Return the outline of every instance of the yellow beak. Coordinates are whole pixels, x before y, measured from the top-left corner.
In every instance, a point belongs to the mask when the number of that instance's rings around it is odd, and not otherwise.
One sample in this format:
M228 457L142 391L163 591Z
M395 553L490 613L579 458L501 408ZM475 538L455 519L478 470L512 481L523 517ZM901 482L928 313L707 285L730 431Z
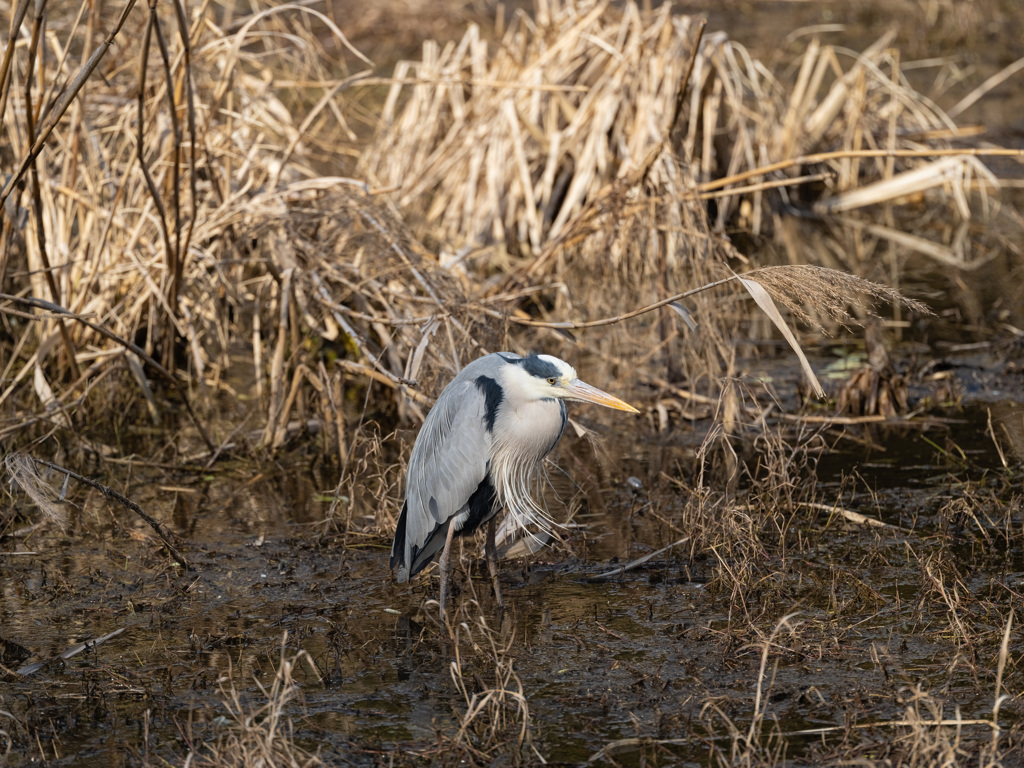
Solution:
M593 403L619 410L635 413L640 413L634 407L619 399L576 378L565 386L566 398L572 400Z

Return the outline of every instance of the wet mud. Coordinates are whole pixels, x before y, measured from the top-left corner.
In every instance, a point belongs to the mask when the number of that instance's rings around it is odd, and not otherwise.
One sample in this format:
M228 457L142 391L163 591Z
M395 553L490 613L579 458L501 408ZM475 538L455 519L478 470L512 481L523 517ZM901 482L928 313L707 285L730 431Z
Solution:
M928 691L948 717L991 718L998 656L1007 618L1021 611L1024 574L1024 408L1020 378L1007 371L970 400L913 425L873 424L823 432L827 450L812 449L813 504L786 509L734 504L715 508L697 532L684 508L693 503L694 425L682 425L634 444L607 437L614 425L593 424L605 437L601 455L583 440L565 440L550 492L578 509L564 542L501 568L508 610L499 616L473 541L462 547L454 608L457 641L437 621L435 577L396 586L387 569L389 541L371 531L341 532L322 523L329 503L315 496L328 480L298 466L266 471L253 480L240 469L176 478L140 466L133 471L130 493L153 512L170 507L193 571L169 562L148 527L94 494L68 505L68 529L8 525L0 554L4 729L12 746L7 763L93 766L180 763L194 743L217 740L227 691L257 706L285 650L310 655L293 673L301 695L288 705L299 742L331 764L375 764L405 753L409 761L438 757L433 751L462 727L468 701L453 683L453 660L471 692L491 689L496 667L511 669L528 702L530 747L556 765L603 761L703 764L760 716L765 733L776 730L788 756L812 760L834 745L814 730L901 720L913 691ZM1024 681L1015 663L1024 643L1014 628L1001 689L1013 698L1001 708L1000 724L1011 733L1020 729L1018 702ZM975 358L961 358L956 381L968 389L972 374L990 376ZM610 578L607 572L689 535L694 538ZM117 635L62 660L69 647L120 631ZM836 513L841 508L884 524L860 524ZM857 738L888 740L889 728Z
M960 284L980 309L973 317L936 289L932 306L949 308L915 343L893 352L898 366L913 370L911 399L921 406L914 422L800 426L777 415L797 412L794 362L751 359L744 372L746 386L771 386L784 405L769 417L791 447L741 441L734 447L753 469L739 476L733 503L717 503L730 461L721 451L697 458L711 422L672 415L663 431L653 415L627 436L621 423L584 410L577 415L597 432L602 449L568 436L558 448L549 504L575 510L562 543L502 565L502 587L510 607L499 616L475 541L461 547L451 631L438 623L434 569L407 585L395 585L387 567L390 540L365 517L342 522L328 516L339 469L304 451L271 464L189 469L138 464L103 470L104 479L171 526L193 568L189 571L172 562L149 527L99 494L79 489L68 496L66 530L39 520L29 503L0 517L0 766L178 765L234 727L225 701L258 712L284 655L307 654L292 670L298 696L284 706L298 743L330 765L514 764L601 765L817 764L837 757L875 759L916 733L910 719L956 719L965 756L991 740L996 700L1005 765L1024 765L1024 669L1024 373L1018 274L997 260ZM955 18L946 26L955 44L977 52L968 62L986 75L1021 54L1009 23L987 31L990 41L958 38ZM993 139L1009 147L1020 140L1017 90L983 100L979 117L997 128ZM786 3L770 24L780 37L803 24L829 23L837 5ZM761 56L772 48L762 33L760 51L745 7L712 20ZM474 698L498 687L521 694L529 712L511 699L467 722ZM870 42L887 20L863 9L849 46ZM820 351L814 366L823 372L842 355L839 349ZM610 577L608 571L669 547L640 565Z

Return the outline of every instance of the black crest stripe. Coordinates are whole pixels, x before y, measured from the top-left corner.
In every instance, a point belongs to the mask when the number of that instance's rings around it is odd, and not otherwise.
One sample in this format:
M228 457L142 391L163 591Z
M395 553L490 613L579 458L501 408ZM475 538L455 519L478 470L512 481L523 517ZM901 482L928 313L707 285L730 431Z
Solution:
M555 378L559 377L563 374L556 365L536 355L532 355L522 359L521 364L525 371L532 376L542 379Z

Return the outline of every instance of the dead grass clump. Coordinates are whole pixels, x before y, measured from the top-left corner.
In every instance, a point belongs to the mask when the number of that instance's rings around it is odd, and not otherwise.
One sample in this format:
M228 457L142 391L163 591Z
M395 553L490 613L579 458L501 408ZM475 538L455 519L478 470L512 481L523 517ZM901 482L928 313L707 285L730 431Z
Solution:
M728 596L730 625L741 633L752 627L755 632L765 619L776 620L780 606L792 600L785 564L792 537L790 530L794 520L806 518L808 509L817 510L825 506L815 503L817 491L813 472L817 452L823 447L818 432L788 437L779 429L763 428L748 450L733 448L742 438L728 438L720 427L711 431L698 453L698 473L692 485L679 478L674 481L683 497L669 521L674 531L688 534L690 558L699 553L710 553L712 563L708 589Z
M888 35L858 55L813 41L804 52L795 84L789 87L723 33L706 34L698 18L672 14L668 5L649 15L630 2L617 14L601 3L545 3L536 19L518 12L497 46L489 47L479 27L471 26L461 40L444 45L428 40L420 60L401 62L382 115L385 126L379 141L364 154L363 165L376 183L395 187L400 207L421 211L431 228L453 242L509 244L512 255L536 255L578 221L592 200L609 198L614 184L631 179L638 213L649 203L639 190L660 172L666 148L702 182L716 181L715 188L778 175L770 165L824 150L925 150L956 134L955 125L928 99L912 90L902 76ZM964 178L954 178L946 167L988 174L971 158L943 158L940 169L918 171L912 179L852 198L851 192L918 163L914 159L864 158L840 155L813 163L837 174L839 197L824 203L830 211L845 210L946 185L961 213L966 212ZM715 229L737 216L744 199L751 202L746 215L755 236L768 224L766 189L758 186L717 198ZM677 224L688 219L685 209L695 207L695 196L678 188L677 211Z
M498 244L495 253L525 258L526 273L563 275L563 257L554 252L586 239L585 223L616 213L603 227L642 235L607 249L604 237L582 247L583 257L600 271L612 266L638 276L647 264L705 258L711 253L698 224L705 214L689 176L716 200L710 221L715 232L738 223L756 237L771 230L779 217L771 211L781 183L784 206L816 204L820 213L838 214L930 194L929 216L944 209L962 223L971 219L971 190L980 188L985 211L996 180L975 157L929 157L929 150L946 151L957 127L938 107L907 84L889 34L859 54L813 40L793 66L796 82L788 84L723 34L705 34L698 18L672 14L669 5L647 15L630 2L618 14L604 4L546 3L535 20L518 12L497 46L488 47L481 29L471 26L461 40L444 45L428 40L420 60L401 62L382 115L384 126L378 142L364 154L362 166L375 182L393 189L402 209L420 212L431 231L456 244ZM962 237L953 246L899 234L890 216L886 222L859 222L878 240L949 262L969 264ZM796 263L821 260L783 232L782 241L800 252ZM817 185L788 195L784 185L810 182ZM662 238L665 255L653 253Z
M1003 729L997 725L999 704L993 709L993 720L964 718L958 707L943 701L943 697L918 685L901 689L897 697L898 703L902 708L902 717L888 722L858 724L855 729L868 732L858 738L854 737L855 730L843 733L843 744L830 750L816 749L819 760L870 767L898 765L910 768L929 768L936 765L993 767L1003 765L1012 760L1018 749L1014 738L1006 738L1017 728Z
M784 544L789 521L808 506L814 504L817 498L816 471L817 457L828 449L822 430L800 425L794 430L777 425L773 427L763 427L753 438L751 455L743 464L741 485L745 488L747 502L750 506L776 518L778 525L777 531L779 543Z
M364 157L363 167L382 185L396 185L400 207L421 210L434 230L451 242L502 242L513 239L529 252L539 254L544 242L557 235L582 211L585 201L613 179L640 168L650 150L672 126L677 90L694 55L696 22L686 17L673 18L665 6L650 26L636 5L628 4L622 17L603 6L553 3L535 21L520 11L498 45L490 48L480 28L472 25L460 41L444 46L427 40L421 61L400 63L382 115L386 131ZM644 66L653 50L660 66ZM408 75L415 83L408 94L403 93Z
M757 238L776 230L793 263L840 264L856 272L892 276L845 254L848 243L836 240L816 253L806 247L815 241L782 226L786 209L823 206L817 215L831 216L879 205L914 207L915 195L929 193L928 215L966 220L972 215L973 189L992 192L991 176L974 158L942 157L931 163L928 152L945 152L956 127L933 103L906 84L888 36L858 55L814 40L795 67L797 81L790 86L723 34L706 34L697 18L672 14L669 5L647 14L629 2L617 13L604 4L545 3L535 19L518 12L507 29L499 25L500 45L488 46L483 31L472 25L460 40L444 45L428 40L420 60L400 62L385 106L379 139L364 153L361 166L373 183L390 190L402 210L419 217L421 230L474 255L460 262L485 293L504 292L529 314L544 319L612 314L731 274L719 262L747 258L712 233L738 229ZM701 332L691 339L670 306L626 332L617 328L587 342L604 357L635 358L637 349L651 350L642 361L663 364L670 380L686 379L692 388L717 394L717 374L734 375L735 341L743 316L726 301L697 300L685 310L697 320ZM782 277L771 293L802 316L845 314L848 294L865 288L808 270ZM925 248L872 229L870 245L859 244L858 255L892 242L894 248ZM826 307L807 311L805 279ZM506 279L483 286L479 278L498 273ZM816 184L787 194L784 186Z
M794 613L781 618L768 636L762 640L760 664L754 698L754 706L749 725L745 728L733 721L718 703L711 701L705 704L701 715L712 734L717 730L716 720L723 723L728 731L729 751L722 749L717 738L710 740L711 754L714 764L736 766L772 766L785 763L787 742L781 736L781 729L768 712L769 697L779 665L779 655L788 651L782 631L787 631L791 641L797 641L798 622ZM770 669L769 662L774 655L774 661Z
M962 743L963 735L958 727L934 727L932 723L946 721L943 704L919 686L912 689L904 689L901 697L904 708L905 732L897 735L889 749L900 756L899 763L909 766L932 766L938 764L954 765L966 760L969 756ZM954 719L961 719L958 710Z
M215 742L208 742L189 752L185 762L185 767L206 768L251 768L255 766L283 766L287 768L314 768L327 765L318 755L303 749L295 743L295 728L291 711L301 698L301 690L293 675L296 664L307 663L314 669L312 662L304 651L289 657L282 642L280 661L270 686L266 688L258 679L254 680L265 701L251 706L243 702L243 697L230 676L220 681L222 701L228 722L223 726Z
M420 421L433 399L421 392L435 392L436 375L455 370L487 349L481 342L496 339L495 331L483 329L490 316L473 311L459 280L424 257L423 248L410 239L399 217L365 194L341 189L319 191L307 188L256 196L239 215L238 227L253 238L249 259L232 266L208 271L193 283L199 295L193 312L194 324L209 339L224 316L224 306L207 311L214 296L221 296L242 329L249 324L249 345L255 370L266 373L261 390L267 409L262 444L274 450L286 440L291 419L306 412L309 398L328 403L322 416L384 406L388 402ZM400 397L360 401L355 392L345 393L353 375ZM344 424L327 422L339 431L338 448L353 438L344 436ZM338 380L335 365L347 376Z
M837 413L850 413L855 416L880 416L890 418L906 413L909 407L910 394L906 377L896 371L892 364L878 323L873 319L866 324L865 341L866 358L864 364L853 370L849 376L840 383L835 397Z
M100 431L110 420L104 402L119 415L137 410L120 398L83 400L102 381L134 382L151 419L159 423L168 407L161 386L190 408L193 395L177 386L183 372L205 390L247 403L252 384L260 436L243 442L274 450L305 429L311 415L342 464L353 436L346 434L346 416L359 419L368 403L418 414L431 399L412 388L415 379L429 392L434 372L455 369L502 334L495 313L469 311L464 283L434 262L407 230L400 215L358 181L322 175L323 158L356 139L346 121L351 86L362 76L348 67L365 63L328 16L312 8L257 5L241 16L203 5L185 19L175 6L125 7L120 23L99 46L101 20L87 14L82 25L62 23L72 9L53 3L40 7L32 38L4 47L6 66L0 88L6 107L0 163L7 169L0 251L0 293L4 294L0 407L20 413L17 425L0 425L0 434L25 439L54 430L81 433ZM224 436L207 434L208 412L193 417L209 451ZM60 113L43 81L61 86L70 110ZM116 39L121 65L103 57L108 42ZM30 130L40 108L48 135ZM383 397L363 398L362 412L356 403L367 386ZM98 52L84 64L68 51ZM45 65L46 78L28 76ZM250 370L245 392L237 387ZM213 416L229 414L214 405Z
M748 725L738 723L730 716L726 701L710 699L700 714L709 733L706 738L714 765L773 766L784 764L791 742L812 739L811 754L816 764L919 767L939 765L957 766L964 765L996 766L1016 754L1019 725L1004 729L1000 724L1000 707L1011 697L1003 692L1003 677L1006 670L1013 619L1011 613L1003 626L995 662L991 717L967 718L940 695L931 693L921 684L900 688L895 697L898 717L874 722L848 722L844 725L798 730L785 730L772 711L772 692L782 661L788 656L800 658L804 644L794 613L780 619L770 634L759 640L760 660L753 697L753 708ZM676 739L659 742L664 744L683 743L687 740Z
M322 524L324 533L333 532L342 534L372 532L393 532L402 506L401 485L406 467L404 458L409 455L395 435L382 436L372 424L355 434L348 452L345 456L329 510Z
M528 701L522 684L514 669L515 632L509 631L500 632L490 627L475 599L460 604L462 619L454 628L454 658L450 664L451 677L456 688L465 700L466 710L460 713L460 727L451 739L458 750L465 750L479 763L490 763L496 760L513 765L532 764L536 761L545 762L532 741L534 736Z

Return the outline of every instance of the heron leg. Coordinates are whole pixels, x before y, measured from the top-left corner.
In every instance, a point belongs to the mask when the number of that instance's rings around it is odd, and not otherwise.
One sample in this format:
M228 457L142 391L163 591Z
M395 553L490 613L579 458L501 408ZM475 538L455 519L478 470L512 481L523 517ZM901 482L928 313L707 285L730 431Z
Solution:
M455 531L453 526L449 524L443 549L439 560L440 582L440 613L442 618L446 615L450 573L450 552Z
M485 555L496 601L500 608L504 608L504 603L499 580L498 575L496 548L495 537L496 539L496 518L494 516L488 521L485 546Z

